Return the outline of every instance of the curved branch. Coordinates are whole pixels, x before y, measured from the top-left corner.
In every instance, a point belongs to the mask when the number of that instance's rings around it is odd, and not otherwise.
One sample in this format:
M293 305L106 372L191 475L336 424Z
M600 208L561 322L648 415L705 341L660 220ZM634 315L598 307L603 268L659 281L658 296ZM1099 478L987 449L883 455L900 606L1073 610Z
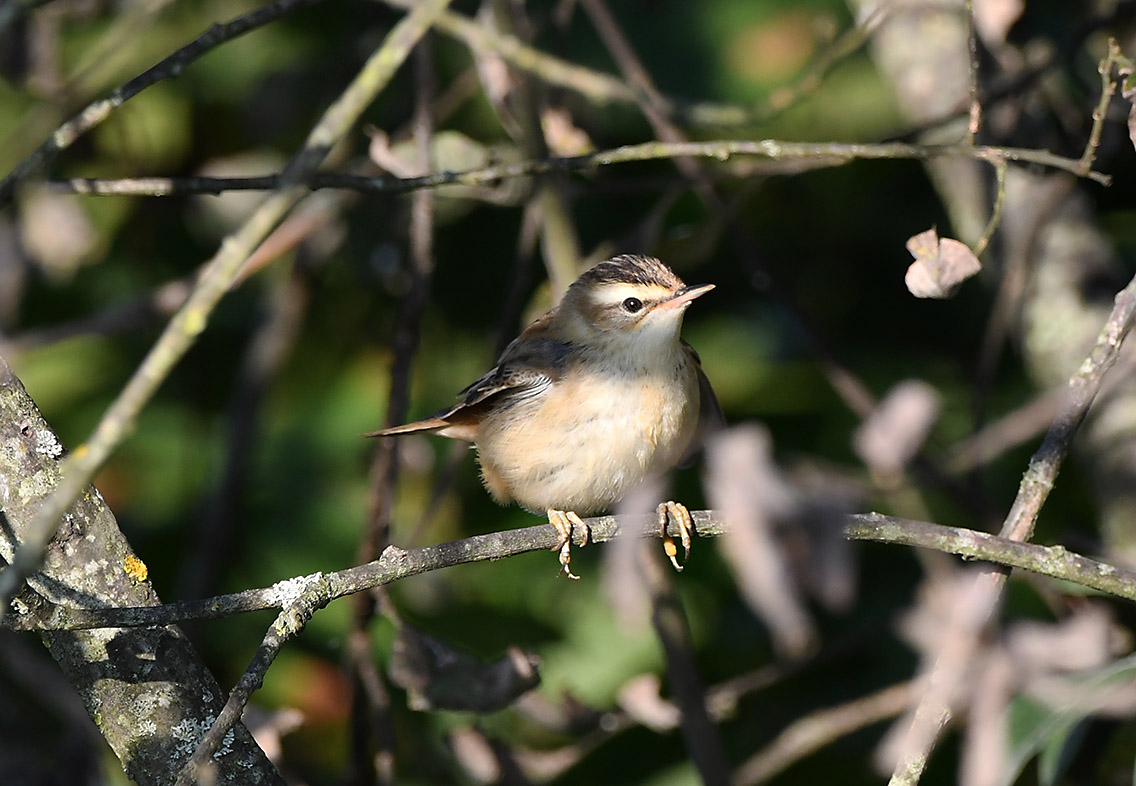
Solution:
M446 543L407 550L389 546L377 561L326 574L318 573L282 581L270 586L199 600L183 601L157 606L84 609L59 606L37 609L35 614L3 620L3 627L18 630L74 630L107 627L140 627L231 616L252 611L287 608L300 591L318 582L324 590L318 601L321 606L339 598L416 575L468 563L498 560L524 553L557 548L560 538L551 526L544 524L525 528L488 533ZM1073 553L1060 546L1043 546L1017 541L983 532L872 513L850 515L844 527L845 538L926 548L1031 572L1069 582L1136 602L1136 572ZM623 534L644 537L661 537L655 516L624 516L585 518L591 530L590 543L607 542ZM729 526L717 511L693 511L697 535L711 538L725 533ZM577 545L585 545L581 537L576 538ZM680 535L672 525L671 536Z

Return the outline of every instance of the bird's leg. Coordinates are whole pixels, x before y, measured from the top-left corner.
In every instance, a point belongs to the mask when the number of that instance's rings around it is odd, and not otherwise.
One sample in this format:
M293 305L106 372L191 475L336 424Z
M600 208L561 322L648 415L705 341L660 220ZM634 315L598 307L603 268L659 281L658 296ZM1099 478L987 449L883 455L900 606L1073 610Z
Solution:
M691 537L694 527L690 512L683 504L671 501L659 504L657 511L658 521L662 531L664 549L674 568L678 573L684 569L677 560L677 549L673 540L667 532L668 514L674 519L679 528L681 541L684 549L684 564L689 558L692 541Z
M559 551L559 560L562 573L572 580L579 580L579 576L573 574L570 568L570 550L574 525L578 526L583 533L585 543L590 539L590 527L573 511L563 511L548 509L547 514L549 522L557 531L561 538L559 544L553 548Z

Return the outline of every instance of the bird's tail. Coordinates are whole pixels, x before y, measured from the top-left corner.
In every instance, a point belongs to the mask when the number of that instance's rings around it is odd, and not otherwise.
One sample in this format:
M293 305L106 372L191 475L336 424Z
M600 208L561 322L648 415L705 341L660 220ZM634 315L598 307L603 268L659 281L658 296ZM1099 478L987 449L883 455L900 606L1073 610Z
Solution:
M451 425L448 421L438 417L431 417L419 421L383 429L361 435L365 437L380 437L395 436L412 433L427 432L437 432Z

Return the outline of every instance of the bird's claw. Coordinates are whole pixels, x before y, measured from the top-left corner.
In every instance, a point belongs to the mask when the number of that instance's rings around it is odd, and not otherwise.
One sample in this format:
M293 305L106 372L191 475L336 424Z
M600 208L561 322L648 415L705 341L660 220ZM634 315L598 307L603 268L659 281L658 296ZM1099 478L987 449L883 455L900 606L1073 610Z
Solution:
M678 572L682 572L684 566L677 561L677 547L667 531L668 515L673 518L679 529L680 537L684 551L683 564L689 559L692 541L691 533L694 529L693 520L689 511L683 504L672 501L658 504L657 512L658 522L662 532L664 550L674 568Z
M578 526L583 534L585 544L590 538L590 527L573 511L563 511L547 509L548 522L555 528L560 536L560 540L553 550L559 550L560 573L572 580L579 580L579 576L575 575L570 568L570 550L572 542L573 525Z

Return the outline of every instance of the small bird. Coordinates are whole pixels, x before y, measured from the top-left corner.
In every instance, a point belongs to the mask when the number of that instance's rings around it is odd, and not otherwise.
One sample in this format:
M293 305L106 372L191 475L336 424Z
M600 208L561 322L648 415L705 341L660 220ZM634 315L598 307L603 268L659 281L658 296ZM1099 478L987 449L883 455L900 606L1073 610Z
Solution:
M573 524L581 528L585 542L591 533L580 517L607 511L643 480L661 474L692 457L704 432L723 420L719 404L694 350L679 337L684 313L693 300L715 288L713 284L687 286L660 260L647 256L618 255L584 272L568 289L559 305L529 325L503 352L494 368L459 393L460 402L423 420L366 434L376 438L424 431L475 443L485 487L501 505L513 500L532 513L544 514L560 534L559 557L562 573L577 580L569 566ZM686 507L670 500L657 506L666 552L676 570L681 570L675 545L666 532L668 513L679 526L685 557L689 557L693 522Z

